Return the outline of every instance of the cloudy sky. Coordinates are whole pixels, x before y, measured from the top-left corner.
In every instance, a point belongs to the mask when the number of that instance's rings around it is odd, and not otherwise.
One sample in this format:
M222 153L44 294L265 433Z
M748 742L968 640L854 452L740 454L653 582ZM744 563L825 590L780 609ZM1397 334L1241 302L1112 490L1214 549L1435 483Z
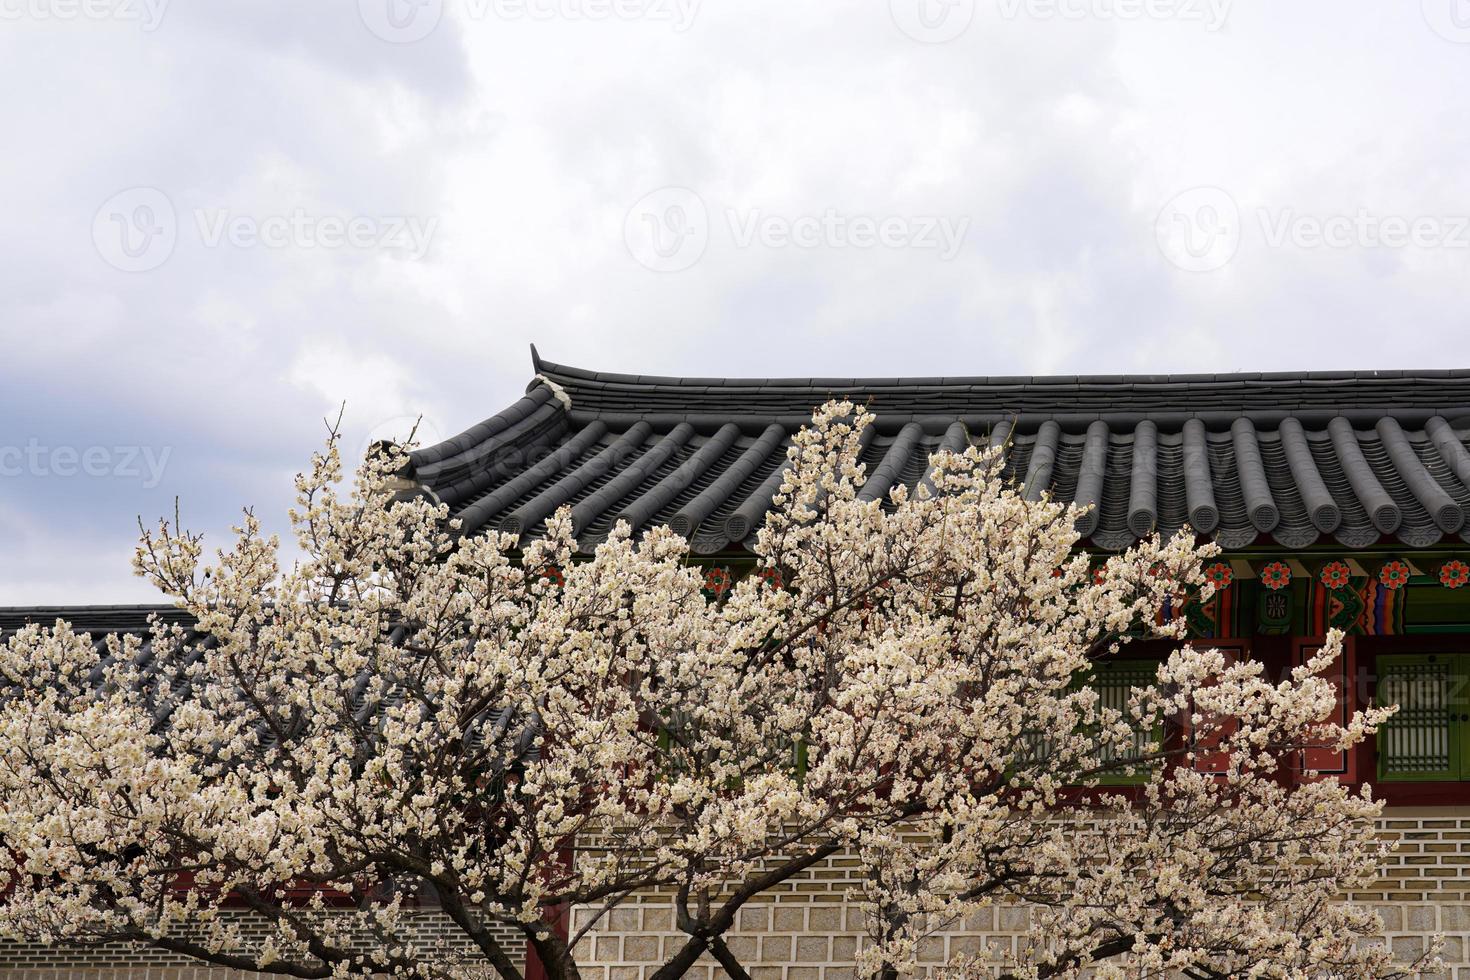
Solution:
M449 436L514 401L530 377L528 342L554 361L625 372L698 375L1011 374L1470 366L1466 285L1470 262L1470 3L1465 0L228 0L0 0L0 202L0 605L148 601L156 596L127 569L137 521L173 510L217 544L245 503L280 527L291 478L345 401L349 449L422 416L428 433Z

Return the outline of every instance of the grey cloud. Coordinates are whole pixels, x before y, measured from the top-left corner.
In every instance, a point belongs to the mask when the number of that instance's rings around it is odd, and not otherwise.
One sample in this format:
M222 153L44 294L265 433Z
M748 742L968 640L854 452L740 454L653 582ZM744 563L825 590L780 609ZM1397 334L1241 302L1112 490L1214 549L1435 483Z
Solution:
M555 359L615 370L677 374L929 374L1395 367L1470 363L1462 294L1469 256L1452 250L1270 247L1251 223L1260 207L1326 217L1362 209L1408 217L1470 211L1469 139L1454 112L1470 78L1470 50L1412 4L1313 0L1282 6L1233 4L1220 31L1185 22L1049 19L979 3L972 24L946 44L923 44L906 35L888 0L702 2L684 32L660 22L481 16L467 0L443 0L443 18L417 43L386 42L365 25L357 0L175 3L151 33L126 24L8 21L0 26L0 77L14 96L0 103L4 234L0 238L0 446L172 446L160 484L51 476L0 480L7 558L0 603L139 598L126 564L135 515L153 518L182 497L185 516L218 543L241 504L253 503L278 529L294 470L320 441L322 418L348 400L348 445L421 412L448 435L514 401L528 377L527 341ZM918 249L741 246L722 217L731 209L792 221L828 210L859 217L942 215L970 223L951 261ZM205 241L195 216L222 212L259 224L303 212L311 221L416 216L435 230L422 259L372 247L317 248L290 236L281 247ZM1237 253L1224 267L1195 274L1172 265L1155 236L1164 203L1195 187L1221 187L1245 216ZM633 203L665 186L692 189L713 220L705 253L684 272L658 274L638 264L624 239ZM176 241L156 269L129 273L109 265L93 235L102 203L135 188L157 188L176 212Z

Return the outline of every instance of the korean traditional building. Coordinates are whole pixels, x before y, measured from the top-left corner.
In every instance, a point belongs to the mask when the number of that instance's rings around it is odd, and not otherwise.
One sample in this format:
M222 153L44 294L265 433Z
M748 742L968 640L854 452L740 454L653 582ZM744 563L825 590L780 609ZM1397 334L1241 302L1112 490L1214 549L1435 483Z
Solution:
M570 504L580 549L590 552L620 520L639 530L667 524L688 538L712 593L753 570L752 541L779 485L790 439L817 405L838 396L864 404L877 416L863 447L869 500L924 479L930 452L978 443L1005 448L1005 471L1028 493L1091 506L1078 522L1084 548L1101 558L1155 532L1167 536L1187 527L1223 549L1206 570L1219 589L1209 602L1183 609L1193 638L1286 671L1338 627L1350 640L1334 674L1345 713L1372 700L1399 703L1402 709L1379 735L1353 752L1318 756L1308 764L1351 784L1369 783L1388 804L1382 828L1398 845L1374 890L1352 896L1382 909L1387 939L1406 954L1420 949L1430 934L1443 934L1452 975L1470 975L1470 370L1116 376L869 378L679 378L600 372L543 361L534 353L525 397L453 438L413 453L405 488L446 503L467 533L510 532L530 541L557 507ZM834 858L770 904L745 909L731 947L766 980L847 980L859 932L841 896L849 867ZM632 980L660 961L658 932L672 932L669 911L653 899L616 911L588 940L588 980ZM38 977L134 975L189 966L154 954L0 947L0 972ZM927 945L926 961L1016 943L1026 924L1025 909L1002 910ZM0 610L0 631L62 615L91 630L141 629L146 609Z

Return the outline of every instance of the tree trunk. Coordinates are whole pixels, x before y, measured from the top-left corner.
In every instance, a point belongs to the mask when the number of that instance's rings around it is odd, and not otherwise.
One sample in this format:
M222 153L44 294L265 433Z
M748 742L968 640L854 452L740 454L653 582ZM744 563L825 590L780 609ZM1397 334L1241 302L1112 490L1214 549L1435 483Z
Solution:
M705 938L694 936L689 938L674 956L649 977L649 980L679 980L707 948L708 944Z
M567 941L555 931L550 929L536 931L528 937L531 948L543 967L547 980L580 980L580 973Z

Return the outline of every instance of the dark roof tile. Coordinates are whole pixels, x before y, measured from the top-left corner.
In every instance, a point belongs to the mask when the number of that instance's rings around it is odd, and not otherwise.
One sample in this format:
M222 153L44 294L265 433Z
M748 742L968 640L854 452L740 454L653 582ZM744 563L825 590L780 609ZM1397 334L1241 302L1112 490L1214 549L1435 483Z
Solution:
M416 475L474 529L517 507L537 518L524 532L537 535L542 510L563 498L578 505L578 523L603 538L619 514L676 521L700 554L739 545L768 506L791 436L817 405L838 394L870 403L878 418L869 451L874 488L917 484L928 470L925 459L958 431L980 445L1011 429L1008 471L1065 500L1095 501L1094 516L1080 524L1099 547L1122 548L1151 526L1170 534L1190 518L1228 548L1243 548L1264 540L1295 549L1330 538L1348 547L1365 547L1385 539L1424 548L1451 534L1470 540L1470 454L1466 421L1470 419L1470 370L1029 377L809 378L682 378L589 371L541 360L537 355L534 368L570 398L570 412L536 380L526 400L453 439L415 454ZM632 435L640 451L594 463L599 451ZM678 450L638 463L644 449L677 433ZM680 473L684 461L697 457L697 479ZM589 425L607 435L586 446ZM518 469L504 465L519 454L530 460Z

